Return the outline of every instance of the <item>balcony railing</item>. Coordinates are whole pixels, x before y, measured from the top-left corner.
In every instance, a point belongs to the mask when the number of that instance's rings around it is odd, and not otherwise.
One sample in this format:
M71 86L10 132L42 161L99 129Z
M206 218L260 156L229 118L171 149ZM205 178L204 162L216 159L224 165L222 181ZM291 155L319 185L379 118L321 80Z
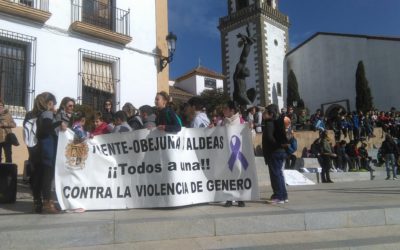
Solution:
M0 0L0 12L4 12L8 14L19 16L43 23L47 21L50 18L51 14L49 11L49 0Z
M4 0L7 1L12 2L16 4L37 9L48 12L49 10L49 0Z
M130 36L130 11L123 10L115 7L109 4L105 4L99 1L93 0L73 0L72 5L72 22L80 22L88 24L117 33L127 36Z

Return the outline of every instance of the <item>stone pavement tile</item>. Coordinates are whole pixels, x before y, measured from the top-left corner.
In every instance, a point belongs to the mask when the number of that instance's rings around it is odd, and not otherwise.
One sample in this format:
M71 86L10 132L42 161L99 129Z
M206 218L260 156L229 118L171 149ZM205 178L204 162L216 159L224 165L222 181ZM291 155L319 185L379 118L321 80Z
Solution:
M86 247L68 248L54 248L54 250L112 250L116 249L121 250L161 250L159 249L167 250L194 249L192 250L200 249L204 249L197 243L195 239L183 239L179 240L173 240L157 241L141 242L131 243L127 243L108 245L90 246Z
M18 230L22 228L26 230L29 229L33 229L38 227L51 228L51 227L68 226L72 224L86 223L91 224L89 223L114 222L114 211L90 211L92 212L78 213L66 213L54 215L38 214L20 214L11 216L7 215L0 215L0 232L7 230Z
M120 243L138 241L145 241L171 239L189 238L213 236L215 235L214 220L210 219L200 219L198 218L194 219L188 218L186 219L178 219L166 221L162 220L160 221L138 222L138 223L127 221L128 222L120 221L116 221L115 226L115 242Z
M376 227L350 228L328 230L312 231L283 232L275 233L251 234L211 237L187 239L183 240L169 240L161 241L141 242L95 246L68 248L63 250L100 250L123 249L215 249L283 249L305 250L314 249L400 249L400 226L380 226Z
M305 216L305 224L306 230L313 230L330 229L343 228L347 227L348 223L347 218L347 212L341 211L339 212L332 212L310 213L306 213Z
M398 207L396 208L387 208L385 209L386 223L388 225L400 225L400 208Z
M114 223L108 222L92 224L79 224L72 226L62 226L56 227L38 228L34 230L27 230L23 227L12 231L2 230L0 233L0 249L8 250L11 249L47 249L55 246L60 247L68 247L92 245L111 244L114 242Z
M123 221L129 219L144 220L149 221L153 220L167 219L169 220L173 218L192 217L198 217L202 218L206 215L200 208L204 205L200 204L200 205L180 207L170 208L165 208L143 209L139 209L119 210L115 212L115 219Z
M351 227L375 226L385 225L386 224L385 211L384 209L370 209L372 210L367 210L351 211L347 212L348 214L348 226Z
M228 235L262 233L268 232L287 231L305 230L304 219L304 214L285 214L283 215L273 215L251 216L234 217L220 218L215 219L216 236Z

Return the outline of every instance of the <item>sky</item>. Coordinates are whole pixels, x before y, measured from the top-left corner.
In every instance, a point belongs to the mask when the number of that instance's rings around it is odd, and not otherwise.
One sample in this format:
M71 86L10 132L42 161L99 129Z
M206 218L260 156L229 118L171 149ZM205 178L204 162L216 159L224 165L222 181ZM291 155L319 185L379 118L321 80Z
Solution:
M289 34L290 47L294 48L298 45L317 32L327 32L383 36L400 37L400 0L280 0L279 5L280 11L289 16L290 21ZM174 59L170 66L170 78L175 79L194 68L200 64L205 67L218 72L222 72L220 34L218 28L219 18L228 15L227 0L169 0L169 30L176 34L178 38L176 51L174 55Z

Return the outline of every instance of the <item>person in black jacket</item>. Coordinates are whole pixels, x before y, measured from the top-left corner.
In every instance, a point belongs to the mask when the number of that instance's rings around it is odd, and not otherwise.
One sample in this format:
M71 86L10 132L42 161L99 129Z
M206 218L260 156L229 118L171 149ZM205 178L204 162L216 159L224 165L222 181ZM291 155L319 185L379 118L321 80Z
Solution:
M112 123L114 120L113 103L111 99L107 99L103 104L103 108L102 115L103 121L107 123L108 124Z
M158 93L157 94L155 98L155 105L157 109L158 113L157 112L156 124L158 129L161 130L168 132L179 132L181 129L181 123L180 119L174 111L169 107L167 105L170 99L169 95L166 92L162 91Z
M283 204L284 202L288 202L288 197L282 168L283 164L287 157L287 154L285 149L288 145L288 141L285 134L284 117L279 118L278 105L272 104L266 107L264 114L265 122L262 138L262 145L265 162L268 166L273 194L269 203L274 204Z
M387 175L386 181L390 179L390 170L392 169L393 176L393 180L397 180L397 168L395 159L398 157L398 152L399 154L398 148L392 137L388 134L387 133L385 139L383 142L381 148L381 152L383 155L385 159L385 163Z
M321 159L320 164L322 169L321 176L322 183L333 183L333 182L330 177L330 170L332 167L332 158L336 158L338 156L337 155L333 153L332 147L331 144L331 140L329 139L327 131L323 131L320 135L321 140L320 143L320 155Z

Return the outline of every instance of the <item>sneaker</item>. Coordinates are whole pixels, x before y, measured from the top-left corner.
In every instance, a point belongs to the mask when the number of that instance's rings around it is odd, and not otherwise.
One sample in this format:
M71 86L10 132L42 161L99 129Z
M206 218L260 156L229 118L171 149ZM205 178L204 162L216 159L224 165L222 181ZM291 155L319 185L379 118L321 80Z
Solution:
M238 207L245 207L245 202L243 201L238 201Z
M285 199L284 202L285 203L289 203L289 199Z
M384 180L390 180L390 176L389 176Z
M398 178L397 177L393 177L393 180L397 180Z
M232 205L232 201L226 201L225 205L223 206L226 207L231 207Z
M283 204L286 202L284 200L274 199L270 199L272 200L268 200L267 203L270 204Z

